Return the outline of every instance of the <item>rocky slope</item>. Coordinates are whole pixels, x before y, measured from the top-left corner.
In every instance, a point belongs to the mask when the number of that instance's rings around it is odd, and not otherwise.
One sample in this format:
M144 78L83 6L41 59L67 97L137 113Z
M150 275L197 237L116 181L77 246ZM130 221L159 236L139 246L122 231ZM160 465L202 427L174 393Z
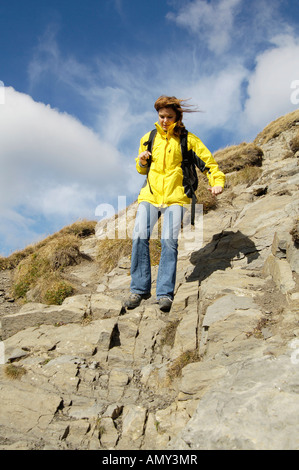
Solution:
M156 268L153 268L153 296L134 311L124 311L122 301L129 291L129 259L123 258L115 270L101 278L94 260L97 240L104 228L99 224L96 237L90 237L82 243L81 249L91 260L72 268L70 274L82 288L82 293L66 299L60 307L29 303L16 311L5 291L9 283L8 272L1 273L7 286L0 291L2 363L0 367L0 449L134 449L167 450L180 449L299 449L299 443L299 321L298 317L299 297L299 251L290 233L299 214L299 191L298 154L291 149L290 143L299 128L295 125L261 146L264 154L261 178L252 185L239 184L221 196L218 209L204 216L203 240L192 246L185 239L193 233L187 232L180 242L176 295L171 312L167 315L160 312L154 298ZM132 221L136 207L132 205L126 221Z

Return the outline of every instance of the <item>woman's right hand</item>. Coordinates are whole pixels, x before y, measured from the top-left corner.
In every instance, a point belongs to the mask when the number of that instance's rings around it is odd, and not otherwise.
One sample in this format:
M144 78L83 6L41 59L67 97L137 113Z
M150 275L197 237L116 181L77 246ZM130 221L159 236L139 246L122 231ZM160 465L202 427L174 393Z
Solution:
M145 166L147 165L147 161L148 159L151 155L151 153L150 152L146 150L147 151L142 152L139 156L139 160L141 164L141 165Z

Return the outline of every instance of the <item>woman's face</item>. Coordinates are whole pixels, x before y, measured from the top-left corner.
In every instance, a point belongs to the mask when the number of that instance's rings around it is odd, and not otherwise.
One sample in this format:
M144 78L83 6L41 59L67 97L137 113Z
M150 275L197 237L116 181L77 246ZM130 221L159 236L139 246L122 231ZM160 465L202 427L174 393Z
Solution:
M164 107L166 108L161 108L158 112L159 119L159 123L163 130L167 131L169 126L173 123L176 122L176 113L172 108Z

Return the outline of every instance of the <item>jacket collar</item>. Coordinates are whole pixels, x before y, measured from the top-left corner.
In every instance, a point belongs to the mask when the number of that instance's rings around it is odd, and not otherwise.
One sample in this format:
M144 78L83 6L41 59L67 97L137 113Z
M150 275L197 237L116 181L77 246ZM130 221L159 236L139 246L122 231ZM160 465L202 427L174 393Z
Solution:
M177 123L176 122L171 124L168 128L167 132L165 132L163 128L160 126L159 122L156 122L155 125L159 133L163 135L164 136L169 136L173 134L173 131Z

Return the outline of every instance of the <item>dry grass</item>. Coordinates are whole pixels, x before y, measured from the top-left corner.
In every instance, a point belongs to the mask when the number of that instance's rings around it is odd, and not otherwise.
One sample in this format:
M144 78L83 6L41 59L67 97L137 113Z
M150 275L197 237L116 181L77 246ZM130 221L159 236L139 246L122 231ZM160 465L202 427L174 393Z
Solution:
M17 252L6 258L0 258L0 269L14 269L12 292L13 298L25 301L29 300L48 304L61 304L66 297L74 294L74 287L64 279L63 273L66 267L80 263L85 258L80 251L81 239L95 233L96 222L82 221L63 228L62 230L48 237L42 241ZM121 239L106 239L98 241L98 257L99 269L104 273L109 272L117 266L119 261L122 257L131 255L132 243L131 238ZM161 246L160 240L152 239L150 243L151 264L156 265L160 262Z
M235 171L239 171L245 168L251 166L261 167L263 160L263 151L256 145L252 143L241 143L241 144L228 147L224 149L218 150L215 154L215 159L219 165L220 170L225 173L230 173Z
M262 317L258 322L255 328L251 331L246 333L246 337L248 338L252 336L258 339L263 339L264 337L263 332L262 330L268 326L270 322L270 319L265 317Z
M272 139L277 137L283 132L287 130L296 125L299 121L299 110L295 110L295 111L279 118L271 123L267 126L259 133L254 141L255 145L261 145L266 143Z
M206 213L217 208L218 204L218 201L216 197L212 195L210 191L208 189L208 183L207 179L203 174L198 172L198 187L195 193L197 198L197 203L202 205L203 207L203 212Z
M243 143L218 150L214 155L219 167L225 174L241 170L246 167L261 167L263 159L263 151L259 146L266 143L272 139L278 137L283 132L295 126L299 123L299 109L293 112L279 118L268 125L260 132L252 143ZM290 143L290 147L294 153L299 150L299 130Z
M60 231L50 236L38 243L30 246L21 251L16 252L6 258L0 258L0 269L14 269L14 276L12 290L12 294L15 299L21 299L26 300L30 290L30 300L50 304L61 304L66 297L73 294L74 290L73 286L63 279L63 272L66 267L80 263L84 258L79 249L82 238L89 236L94 233L96 224L94 221L80 221L65 227Z
M99 265L99 268L102 273L108 273L118 266L119 260L123 257L130 257L132 249L132 232L136 215L136 212L132 220L132 214L127 218L127 222L133 223L131 229L127 229L127 238L118 238L118 222L120 220L117 214L115 217L115 225L112 224L111 233L111 237L109 237L109 220L105 223L103 221L103 233L107 233L107 238L100 239L98 242L97 257L96 259ZM217 198L211 195L207 188L208 184L207 178L202 173L198 171L198 177L199 181L198 188L196 192L197 199L197 203L203 205L203 209L205 213L217 207ZM159 263L161 254L161 241L162 223L160 218L154 230L153 235L149 242L151 265L156 267ZM129 211L130 207L128 207L127 212Z
M294 137L291 141L290 143L290 147L293 153L297 153L295 152L299 151L299 130L298 130Z
M13 364L8 364L5 368L4 372L7 377L14 380L21 379L22 376L26 374L26 369L25 369L21 366L17 366Z
M99 240L98 244L98 248L97 261L99 265L101 272L105 273L109 272L118 266L119 260L123 257L131 256L132 246L132 239L129 237L125 239L118 239L116 235L116 239L107 239ZM160 257L161 253L161 244L160 240L156 239L151 239L149 244L150 246L150 251L151 265L154 266L159 264Z
M232 188L235 186L239 184L245 184L248 186L252 185L261 175L262 173L262 169L257 167L253 167L247 166L245 168L239 171L234 173L227 176L226 185L227 188Z
M296 245L299 245L299 218L298 216L294 223L293 227L290 232L291 235L293 240Z
M162 347L166 345L172 347L173 347L175 339L177 328L180 322L180 320L175 320L173 321L168 323L161 333L161 341L160 343Z
M22 260L35 253L49 243L64 235L75 235L78 239L87 237L95 233L95 227L97 222L93 221L82 220L65 227L61 230L47 237L43 240L35 244L30 245L24 249L14 252L10 256L6 257L0 257L0 270L9 269L13 269L17 267Z
M157 239L151 239L150 242L150 252L151 264L152 266L156 266L159 265L160 258L161 254L161 241Z
M31 298L36 301L49 304L61 304L65 298L74 292L73 286L63 280L62 275L63 269L68 266L79 263L82 259L79 249L79 241L77 237L73 235L61 234L61 236L53 239L43 246L22 260L17 267L14 274L13 295L16 299L26 298L28 292L31 291Z
M62 269L67 266L79 264L82 258L82 254L80 252L80 240L77 235L65 233L61 233L61 236L60 236L49 241L49 242L39 249L39 253L41 257L47 259L49 263L52 270L57 270Z
M171 365L168 370L168 377L170 381L172 381L177 378L181 376L182 370L185 366L191 363L197 362L201 361L197 350L190 350L181 354Z
M131 255L132 245L132 241L130 238L124 239L118 239L116 235L115 239L106 238L108 239L99 240L98 244L97 259L101 272L106 273L117 267L119 260L123 257Z

